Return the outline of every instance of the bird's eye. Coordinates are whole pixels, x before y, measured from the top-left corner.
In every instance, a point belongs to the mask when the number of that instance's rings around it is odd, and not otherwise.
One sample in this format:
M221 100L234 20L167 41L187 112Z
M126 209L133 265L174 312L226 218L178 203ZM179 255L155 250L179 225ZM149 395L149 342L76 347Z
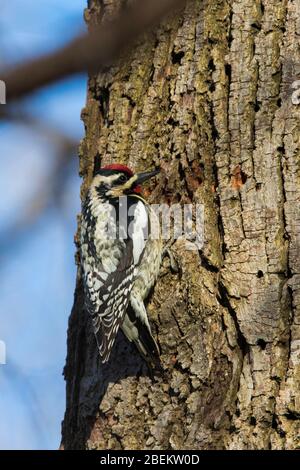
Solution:
M124 174L119 177L119 182L123 183L127 181L127 179L126 174L125 176Z

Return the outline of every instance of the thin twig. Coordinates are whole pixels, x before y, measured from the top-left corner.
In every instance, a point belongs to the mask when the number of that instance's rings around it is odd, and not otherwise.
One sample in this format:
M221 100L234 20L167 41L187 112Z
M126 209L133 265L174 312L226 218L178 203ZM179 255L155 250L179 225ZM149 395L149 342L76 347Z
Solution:
M18 217L12 224L0 232L0 256L7 250L7 246L19 240L46 211L54 203L57 208L59 208L60 200L65 189L65 180L67 176L68 167L72 157L76 155L78 147L78 141L68 136L58 128L33 116L23 109L18 106L13 108L9 107L0 108L0 119L28 126L32 129L45 137L47 141L56 147L55 158L47 174L47 178L37 184L34 193L24 208L18 212Z
M77 151L78 145L78 140L70 137L56 126L51 125L49 122L45 122L29 113L20 106L16 106L10 107L11 106L0 107L0 120L9 121L9 122L18 123L29 127L35 131L39 134L45 137L53 144L57 145L61 151L72 153Z

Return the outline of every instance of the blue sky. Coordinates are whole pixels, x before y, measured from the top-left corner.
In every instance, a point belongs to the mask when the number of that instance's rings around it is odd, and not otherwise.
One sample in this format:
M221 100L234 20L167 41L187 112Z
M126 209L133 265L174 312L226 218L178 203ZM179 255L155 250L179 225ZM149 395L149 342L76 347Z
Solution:
M66 353L66 334L68 317L72 306L75 280L74 249L73 239L76 226L76 215L80 209L79 192L78 162L76 154L72 155L59 194L59 204L55 204L55 198L47 197L49 177L55 165L58 149L49 138L22 124L6 123L1 122L0 129L1 168L0 174L1 196L0 205L0 340L5 341L7 350L7 365L0 365L0 449L55 449L59 447L61 426L65 405L65 385L62 374ZM1 0L0 37L0 68L55 49L78 33L84 30L83 10L86 6L86 0ZM43 90L27 98L21 105L32 115L58 129L79 142L83 135L83 126L80 120L80 112L85 103L86 85L86 76L78 76ZM32 201L37 201L45 187L46 210L33 224L20 230L15 230L21 215L25 213Z

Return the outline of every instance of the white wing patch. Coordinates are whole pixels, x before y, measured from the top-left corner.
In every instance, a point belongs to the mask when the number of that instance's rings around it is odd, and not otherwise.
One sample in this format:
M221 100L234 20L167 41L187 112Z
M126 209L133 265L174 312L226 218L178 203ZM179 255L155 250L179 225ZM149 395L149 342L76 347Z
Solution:
M129 227L128 231L129 235L132 239L133 243L133 256L134 264L136 265L140 262L140 258L144 250L147 236L148 226L148 213L146 208L142 201L138 201L135 205L130 207L128 213L129 215L134 217L134 218Z

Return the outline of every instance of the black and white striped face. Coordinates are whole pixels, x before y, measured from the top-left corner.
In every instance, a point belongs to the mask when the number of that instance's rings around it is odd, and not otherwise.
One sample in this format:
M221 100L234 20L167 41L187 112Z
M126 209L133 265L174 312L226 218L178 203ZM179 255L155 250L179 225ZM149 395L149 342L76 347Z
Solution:
M99 194L101 198L107 198L107 199L120 197L125 195L136 194L141 194L141 186L143 182L158 174L159 171L156 171L134 174L127 166L119 164L113 164L102 168L95 174L92 184L92 188Z
M96 190L98 194L102 197L109 198L119 197L130 194L139 193L139 185L136 183L138 176L128 171L121 171L117 169L101 169L95 176L92 185Z

